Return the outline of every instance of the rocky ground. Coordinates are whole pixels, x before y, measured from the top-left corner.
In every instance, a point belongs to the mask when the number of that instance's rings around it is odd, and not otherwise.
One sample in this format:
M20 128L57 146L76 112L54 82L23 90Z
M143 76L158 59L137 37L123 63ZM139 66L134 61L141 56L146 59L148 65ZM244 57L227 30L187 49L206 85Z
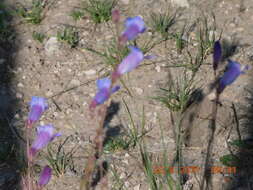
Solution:
M79 0L52 0L50 5L45 12L42 22L38 25L33 25L26 22L20 17L14 16L11 21L12 30L16 34L9 45L0 45L0 66L5 68L1 71L2 78L0 89L2 118L7 119L11 126L8 130L15 129L22 133L28 110L28 103L32 96L41 96L49 99L49 109L40 120L40 124L52 123L63 135L55 143L63 142L65 138L70 137L64 147L67 152L75 148L72 166L66 169L65 173L58 178L55 174L46 189L50 190L63 189L79 189L79 181L87 159L91 152L91 141L95 134L96 127L94 119L90 118L89 109L89 104L96 92L96 86L95 81L110 72L112 68L105 63L105 59L87 50L87 47L102 51L112 42L115 32L112 21L96 25L87 14L81 20L75 21L70 15L73 10L83 6ZM113 96L113 103L109 111L111 117L105 125L113 135L124 135L132 126L126 108L126 104L140 133L141 131L142 119L145 114L145 130L150 131L142 138L146 141L147 152L151 154L154 163L159 163L165 147L168 153L168 162L172 163L176 148L170 110L152 98L159 94L159 88L165 88L171 81L184 76L182 68L168 67L188 63L187 52L185 48L180 54L176 48L175 40L171 39L157 45L146 54L157 56L151 60L145 60L140 67L123 78L128 90L124 87ZM213 24L213 14L216 19L216 28L210 31L218 36L222 32L223 47L228 44L228 57L244 65L252 65L253 59L253 15L253 1L249 0L199 0L119 0L116 6L122 14L122 21L129 16L142 15L148 27L146 32L138 38L137 43L141 47L150 39L155 39L160 36L153 31L150 22L151 13L162 13L168 10L170 14L178 11L179 15L170 31L180 31L184 24L188 27L189 51L194 55L196 47L196 32L201 22L197 19L208 18L208 26ZM251 118L252 106L252 68L238 78L235 83L227 88L221 96L217 115L216 126L211 155L213 161L212 166L224 166L219 158L232 152L239 158L235 165L238 169L236 174L229 175L221 173L212 174L211 189L215 190L222 189L253 189L252 166L252 149L239 146L232 146L228 144L238 138L238 126L242 140L250 144L252 140ZM210 135L208 127L210 120L214 94L208 90L213 81L212 62L212 54L208 54L196 75L194 82L195 88L201 92L203 98L189 107L182 123L185 140L183 144L183 163L187 166L198 166L204 169L204 163L207 152L207 140ZM109 189L125 189L142 190L151 189L148 184L148 180L144 173L138 146L123 150L107 151L104 156L109 165L107 176ZM57 32L62 30L67 26L73 26L78 32L79 38L78 45L72 49L67 43L57 40ZM202 173L195 174L191 173L184 178L184 189L199 189L199 183ZM19 4L29 7L31 0L10 0L5 2L9 10L15 10ZM45 34L45 40L41 43L33 38L34 31ZM46 162L42 153L37 164L42 167ZM219 69L221 74L224 70L226 59ZM13 130L9 135L19 139ZM13 164L5 161L2 168ZM163 130L164 141L161 134ZM15 144L15 140L10 141ZM101 188L99 184L97 189Z

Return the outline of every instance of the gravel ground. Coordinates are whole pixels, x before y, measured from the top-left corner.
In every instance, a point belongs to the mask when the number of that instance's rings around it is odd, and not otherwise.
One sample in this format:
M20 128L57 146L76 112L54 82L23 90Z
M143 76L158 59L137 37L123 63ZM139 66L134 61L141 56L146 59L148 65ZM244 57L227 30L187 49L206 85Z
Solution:
M7 55L0 60L11 59L14 66L9 68L9 74L13 77L6 87L0 86L1 98L11 97L10 102L16 102L19 106L15 107L11 119L12 125L22 132L28 109L27 104L32 96L43 96L49 99L49 109L40 120L40 124L52 123L63 135L59 141L71 135L70 139L65 148L70 151L72 147L78 146L74 156L74 169L68 171L61 177L54 176L46 188L50 190L79 189L79 181L87 158L91 152L91 140L94 136L96 131L95 120L90 118L88 106L96 91L95 80L112 70L106 65L104 59L85 49L84 47L91 47L101 51L113 38L113 25L110 21L96 26L89 17L85 17L81 20L75 21L69 16L72 10L81 5L79 0L55 0L52 6L48 9L42 22L38 25L25 24L19 17L12 20L16 35L11 52L2 48ZM159 88L166 86L172 78L182 75L182 69L169 67L166 66L185 62L186 50L181 54L177 53L174 40L169 40L156 46L148 53L158 57L154 60L145 60L140 67L125 77L124 80L132 95L131 97L124 87L113 96L114 107L112 107L112 118L108 124L108 129L122 133L131 125L123 101L128 105L134 120L139 128L141 127L142 110L144 110L146 121L145 129L150 131L144 138L147 145L147 150L157 161L163 152L163 148L160 128L163 129L164 142L169 155L168 161L173 163L173 158L176 148L173 134L170 111L152 98L157 95ZM227 0L223 1L213 0L119 0L117 6L122 14L122 20L129 16L141 15L148 24L152 12L157 13L168 10L172 12L178 10L181 14L171 30L178 30L186 23L190 26L198 19L208 15L208 24L211 24L211 14L215 14L217 26L216 34L222 33L222 39L234 43L234 54L230 57L244 65L252 65L253 57L253 15L253 0ZM227 88L221 96L217 117L217 125L212 148L213 166L221 166L219 158L230 153L227 142L237 139L236 123L234 119L234 113L231 107L232 103L237 107L242 139L248 140L252 139L250 126L252 106L252 69L244 74L232 85ZM209 133L208 125L210 118L213 96L212 92L199 102L191 106L185 115L183 122L183 131L185 131L185 142L183 146L183 161L185 165L204 167L207 144ZM104 156L111 167L116 169L120 179L124 182L124 189L143 190L149 189L147 180L140 164L141 160L140 154L137 147L126 150L120 150ZM243 161L235 175L213 174L211 182L213 190L224 189L253 189L253 176L249 170L252 164L248 164L252 159L252 153L238 149L233 150ZM197 74L195 84L205 95L213 80L212 65L212 55L209 54ZM73 26L78 30L80 40L77 48L72 48L67 44L57 40L57 31L61 30L66 26ZM195 175L191 173L186 177L184 189L199 189L200 172ZM147 31L137 40L138 44L144 44L153 34L149 26ZM31 35L34 31L43 33L47 36L43 43L36 42ZM109 189L117 189L117 181L110 170L107 175L109 182ZM21 1L9 0L8 2L13 8L18 2L28 6L30 1ZM194 43L196 27L188 34ZM39 165L46 164L41 154ZM220 67L220 74L224 69L225 63ZM3 94L7 87L9 95ZM6 104L5 99L0 106ZM96 189L102 189L100 184Z

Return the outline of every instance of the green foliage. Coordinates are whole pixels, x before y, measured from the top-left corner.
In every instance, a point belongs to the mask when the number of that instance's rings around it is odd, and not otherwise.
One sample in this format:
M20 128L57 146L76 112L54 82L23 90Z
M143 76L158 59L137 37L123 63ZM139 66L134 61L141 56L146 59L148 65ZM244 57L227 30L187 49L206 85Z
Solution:
M154 99L160 102L166 106L166 107L172 111L180 112L184 112L186 109L192 94L194 90L194 87L192 83L192 80L187 77L186 74L185 74L183 78L181 78L177 79L175 83L170 85L169 88L160 88L161 92L161 95L154 97Z
M186 46L187 42L185 39L182 38L184 37L186 30L185 32L186 26L185 24L181 31L174 34L171 36L176 40L176 44L177 52L181 54L184 47Z
M129 142L121 136L118 137L112 138L111 138L105 143L104 147L104 151L107 153L114 152L118 150L127 150L129 148L130 142Z
M151 16L151 24L150 24L152 29L157 32L161 34L163 38L167 39L168 38L170 34L169 33L170 28L175 24L176 20L176 14L172 15L171 15L167 12L165 13L158 13L160 14L152 13Z
M79 41L79 36L77 30L73 27L66 26L63 31L58 31L57 33L57 37L58 41L62 41L65 42L71 46L71 48L73 48L77 46Z
M45 34L34 31L32 35L33 39L41 43L43 43L43 42L46 37L46 35Z
M239 158L234 155L230 154L226 155L225 155L220 158L220 161L223 165L228 166L237 166L239 162Z
M73 10L70 15L75 21L80 20L84 17L84 11L80 10Z
M19 7L17 11L17 14L23 18L27 23L36 24L34 25L40 24L43 19L43 12L44 6L45 6L43 1L39 0L34 0L32 3L32 4L31 8L28 9L24 7Z
M129 51L130 50L126 47L125 46L120 48L118 47L116 42L114 41L107 46L106 47L103 52L101 50L101 52L91 48L86 47L85 49L101 57L105 60L105 64L113 67L120 63L121 60L128 55Z
M67 169L74 169L74 167L73 156L76 150L76 147L75 147L70 150L66 151L66 150L64 147L67 143L69 140L71 136L68 136L64 141L59 143L60 144L50 144L47 149L47 154L45 155L45 159L48 161L49 165L53 170L56 176L59 177L66 173Z
M246 149L253 149L252 145L244 141L237 139L239 140L234 140L231 142L229 142L230 145L235 146L239 148Z
M140 143L139 146L139 148L141 156L143 168L145 174L149 185L149 189L154 190L161 190L166 189L170 190L179 189L181 188L176 188L175 182L173 178L171 176L169 169L167 169L168 165L159 165L154 164L154 156L150 153L147 152L146 146L144 143ZM163 170L157 172L155 167L154 166L163 168L161 169ZM164 149L164 153L166 154L166 149ZM164 156L163 160L167 159L167 157L165 158ZM161 174L158 173L161 172Z
M202 54L205 55L205 56L213 51L213 47L217 37L215 34L216 32L216 23L215 16L213 13L212 17L212 21L209 20L208 17L204 16L198 20L198 31L197 36L198 44L201 46ZM221 33L220 35L219 39L221 37ZM211 23L211 27L210 25L209 23Z
M89 14L90 18L92 19L95 24L99 24L104 22L108 22L111 18L111 14L112 10L116 4L116 0L88 0L88 3L85 4L84 7L85 12Z

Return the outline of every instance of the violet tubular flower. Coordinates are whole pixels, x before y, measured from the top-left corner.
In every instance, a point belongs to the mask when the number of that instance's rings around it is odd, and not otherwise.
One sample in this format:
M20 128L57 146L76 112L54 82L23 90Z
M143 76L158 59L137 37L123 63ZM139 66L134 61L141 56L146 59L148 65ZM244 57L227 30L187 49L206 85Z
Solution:
M47 100L45 98L41 97L33 96L31 101L30 104L30 111L28 117L28 124L31 125L33 124L40 119L41 116L48 108Z
M116 70L112 75L112 80L114 81L122 75L133 70L137 67L138 67L140 63L144 60L144 56L142 52L139 48L133 46L129 46L129 48L131 51L128 55L128 56L124 58L120 64L118 66Z
M120 41L121 43L125 43L127 41L135 39L139 33L143 33L146 29L145 24L143 20L140 16L136 16L134 17L130 17L125 20L125 29L120 37Z
M222 50L221 45L219 41L216 41L214 45L213 61L213 70L216 71L218 67L219 62L221 61L222 55Z
M114 93L120 89L119 85L111 88L112 82L110 81L112 80L107 77L108 78L105 78L97 80L97 85L98 91L95 96L90 105L90 108L94 108L98 105L102 104L109 98L112 93Z
M47 146L50 142L54 140L55 137L61 136L61 134L59 133L54 133L54 127L51 125L43 125L45 126L41 126L37 127L37 136L30 149L30 156L33 158L37 153L40 150Z
M48 184L49 180L50 181L52 174L52 170L49 166L45 166L42 171L40 175L39 181L38 182L38 186L41 188Z
M237 62L230 60L228 60L228 64L226 68L226 70L222 77L220 78L219 85L217 91L220 94L226 87L227 86L233 83L240 75L241 74L243 74L245 70L248 70L248 66L243 67Z

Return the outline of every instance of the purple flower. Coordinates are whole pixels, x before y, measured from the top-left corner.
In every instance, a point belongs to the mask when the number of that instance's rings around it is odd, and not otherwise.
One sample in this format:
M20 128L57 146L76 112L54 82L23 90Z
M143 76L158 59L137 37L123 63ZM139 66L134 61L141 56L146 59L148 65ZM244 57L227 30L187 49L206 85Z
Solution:
M49 166L45 166L40 175L40 177L38 183L39 186L42 187L46 185L47 185L51 178L52 174L52 170Z
M97 85L98 91L91 103L90 106L90 108L95 108L97 105L102 104L108 99L109 99L110 95L115 92L119 90L120 87L118 86L112 87L112 90L111 87L112 81L108 78L104 78L102 79L97 80Z
M43 125L45 126L41 126L37 127L37 136L30 149L30 154L33 158L35 156L38 151L45 147L49 143L56 137L61 136L61 134L59 133L54 133L54 127L51 125Z
M30 125L34 123L39 120L39 119L45 110L49 109L48 108L47 100L45 98L41 97L39 97L33 96L31 101L30 104L30 112L28 116L28 124Z
M135 39L139 33L143 33L146 29L145 24L143 20L140 16L136 16L134 17L130 17L125 20L125 29L122 34L120 38L120 41L123 43L127 42L126 41Z
M144 57L143 53L142 52L139 48L133 46L129 46L129 48L131 51L128 55L128 56L124 58L120 64L118 66L116 70L113 74L112 77L114 82L118 77L119 77L124 74L131 71L137 67L138 67L141 61L143 61Z
M230 60L228 60L228 64L226 68L226 70L222 77L220 78L219 85L217 91L219 93L221 93L225 88L227 86L233 83L240 75L244 73L244 71L248 69L248 66L246 66L243 68L241 68L241 65L237 62Z
M213 61L213 68L215 72L218 67L219 62L221 61L222 55L222 50L221 45L219 41L216 41L214 45Z

